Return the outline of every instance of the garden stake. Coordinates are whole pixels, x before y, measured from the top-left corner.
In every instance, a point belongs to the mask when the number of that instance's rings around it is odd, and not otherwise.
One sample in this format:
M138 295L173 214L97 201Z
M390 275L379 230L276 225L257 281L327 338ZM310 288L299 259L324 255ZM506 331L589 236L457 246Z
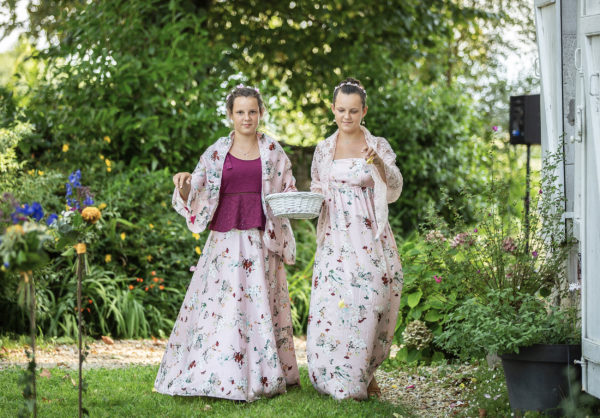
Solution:
M30 271L25 272L21 271L21 274L26 285L29 285L29 300L30 328L31 348L32 350L31 357L28 368L30 374L31 388L31 392L28 397L33 400L33 414L34 418L37 417L36 386L36 365L35 361L36 343L36 331L35 314L36 308L35 289L32 272ZM26 393L24 393L25 397Z
M76 245L77 257L77 300L78 322L78 361L79 365L78 370L79 383L78 388L78 408L79 418L82 418L82 318L81 295L84 257L86 252L86 246L83 242Z

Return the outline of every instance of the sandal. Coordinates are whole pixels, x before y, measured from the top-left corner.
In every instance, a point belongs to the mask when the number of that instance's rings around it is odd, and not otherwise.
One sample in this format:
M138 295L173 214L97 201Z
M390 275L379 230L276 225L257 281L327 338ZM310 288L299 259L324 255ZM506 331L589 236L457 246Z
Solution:
M381 391L378 385L374 376L373 377L367 388L367 394L369 397L372 396L379 398L381 397Z

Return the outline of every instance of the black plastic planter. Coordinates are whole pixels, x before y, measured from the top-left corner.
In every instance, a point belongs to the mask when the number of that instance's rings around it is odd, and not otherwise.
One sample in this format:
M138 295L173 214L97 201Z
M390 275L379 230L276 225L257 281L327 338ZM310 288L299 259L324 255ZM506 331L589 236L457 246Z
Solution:
M521 411L542 411L554 415L562 415L558 409L559 403L570 395L570 384L569 375L574 376L580 381L581 371L580 365L574 365L574 360L581 358L581 345L553 345L537 344L532 346L521 349L519 354L506 354L501 356L505 375L511 408L514 412Z

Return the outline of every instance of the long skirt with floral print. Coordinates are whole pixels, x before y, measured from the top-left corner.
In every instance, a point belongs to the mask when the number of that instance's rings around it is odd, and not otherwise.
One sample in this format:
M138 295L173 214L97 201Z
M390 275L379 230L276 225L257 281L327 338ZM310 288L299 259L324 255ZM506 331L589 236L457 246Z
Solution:
M253 229L222 232L211 231L190 283L165 351L155 383L155 388L158 392L171 395L216 397L237 400L251 401L285 392L287 385L299 384L299 374L294 352L290 303L283 263L279 256L267 250L262 241L262 231Z
M375 239L377 228L374 206L373 181L368 167L363 159L348 159L334 160L330 176L329 192L326 201L329 217L329 225L322 243L318 246L314 265L307 340L307 355L309 376L316 389L337 399L351 398L362 399L367 398L367 388L377 367L387 358L395 330L403 282L401 264L396 244L388 223L379 239Z

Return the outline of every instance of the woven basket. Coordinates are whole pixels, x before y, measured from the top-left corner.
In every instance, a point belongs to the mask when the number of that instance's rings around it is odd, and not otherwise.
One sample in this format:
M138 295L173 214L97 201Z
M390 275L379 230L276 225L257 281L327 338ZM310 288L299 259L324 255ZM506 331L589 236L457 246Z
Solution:
M306 192L288 192L284 193L277 193L266 196L265 200L271 208L274 215L280 217L284 217L292 219L310 219L319 216L324 196L318 193Z

